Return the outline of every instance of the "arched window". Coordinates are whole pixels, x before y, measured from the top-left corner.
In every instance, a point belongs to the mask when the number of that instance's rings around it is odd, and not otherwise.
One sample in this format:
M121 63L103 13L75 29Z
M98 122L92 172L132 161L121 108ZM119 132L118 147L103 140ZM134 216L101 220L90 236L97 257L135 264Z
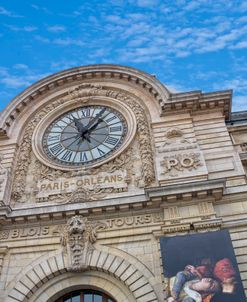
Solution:
M105 294L98 291L90 290L82 290L78 291L75 291L65 295L57 300L56 302L116 302L114 299Z

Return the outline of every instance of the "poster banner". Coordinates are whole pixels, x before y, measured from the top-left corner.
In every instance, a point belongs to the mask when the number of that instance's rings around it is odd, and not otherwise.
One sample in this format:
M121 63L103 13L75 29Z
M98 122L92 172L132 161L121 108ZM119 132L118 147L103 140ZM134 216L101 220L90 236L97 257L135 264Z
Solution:
M219 231L172 237L164 237L160 238L161 252L164 271L164 275L168 280L168 302L246 302L246 298L244 292L230 236L228 230Z

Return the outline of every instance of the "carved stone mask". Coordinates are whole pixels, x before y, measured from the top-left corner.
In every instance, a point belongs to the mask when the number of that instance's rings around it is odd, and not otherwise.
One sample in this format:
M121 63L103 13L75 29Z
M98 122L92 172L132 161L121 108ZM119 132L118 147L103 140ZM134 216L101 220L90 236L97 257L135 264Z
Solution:
M68 222L68 231L69 235L76 234L82 234L85 230L85 223L82 217L80 216L73 216Z

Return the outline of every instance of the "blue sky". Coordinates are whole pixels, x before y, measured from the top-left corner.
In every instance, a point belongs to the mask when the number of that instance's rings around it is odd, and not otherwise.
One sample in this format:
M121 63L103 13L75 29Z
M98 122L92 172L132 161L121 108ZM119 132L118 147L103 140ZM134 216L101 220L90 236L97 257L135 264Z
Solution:
M171 90L179 92L198 90L206 92L230 89L234 89L233 106L233 111L247 110L247 1L233 0L103 0L73 0L69 1L59 0L0 0L0 25L1 52L0 63L0 110L2 110L15 95L43 77L68 68L91 64L110 63L131 66L153 74Z

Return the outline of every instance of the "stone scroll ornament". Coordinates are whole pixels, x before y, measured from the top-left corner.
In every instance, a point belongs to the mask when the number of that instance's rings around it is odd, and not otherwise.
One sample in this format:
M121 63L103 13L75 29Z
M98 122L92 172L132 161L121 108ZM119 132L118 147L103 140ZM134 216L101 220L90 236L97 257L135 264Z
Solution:
M61 234L61 241L62 245L66 247L69 260L69 264L68 271L79 272L86 270L88 267L90 256L95 248L94 244L97 238L97 232L99 229L103 229L107 227L107 224L102 222L90 222L85 218L79 215L76 215L69 219L65 228L63 234Z

